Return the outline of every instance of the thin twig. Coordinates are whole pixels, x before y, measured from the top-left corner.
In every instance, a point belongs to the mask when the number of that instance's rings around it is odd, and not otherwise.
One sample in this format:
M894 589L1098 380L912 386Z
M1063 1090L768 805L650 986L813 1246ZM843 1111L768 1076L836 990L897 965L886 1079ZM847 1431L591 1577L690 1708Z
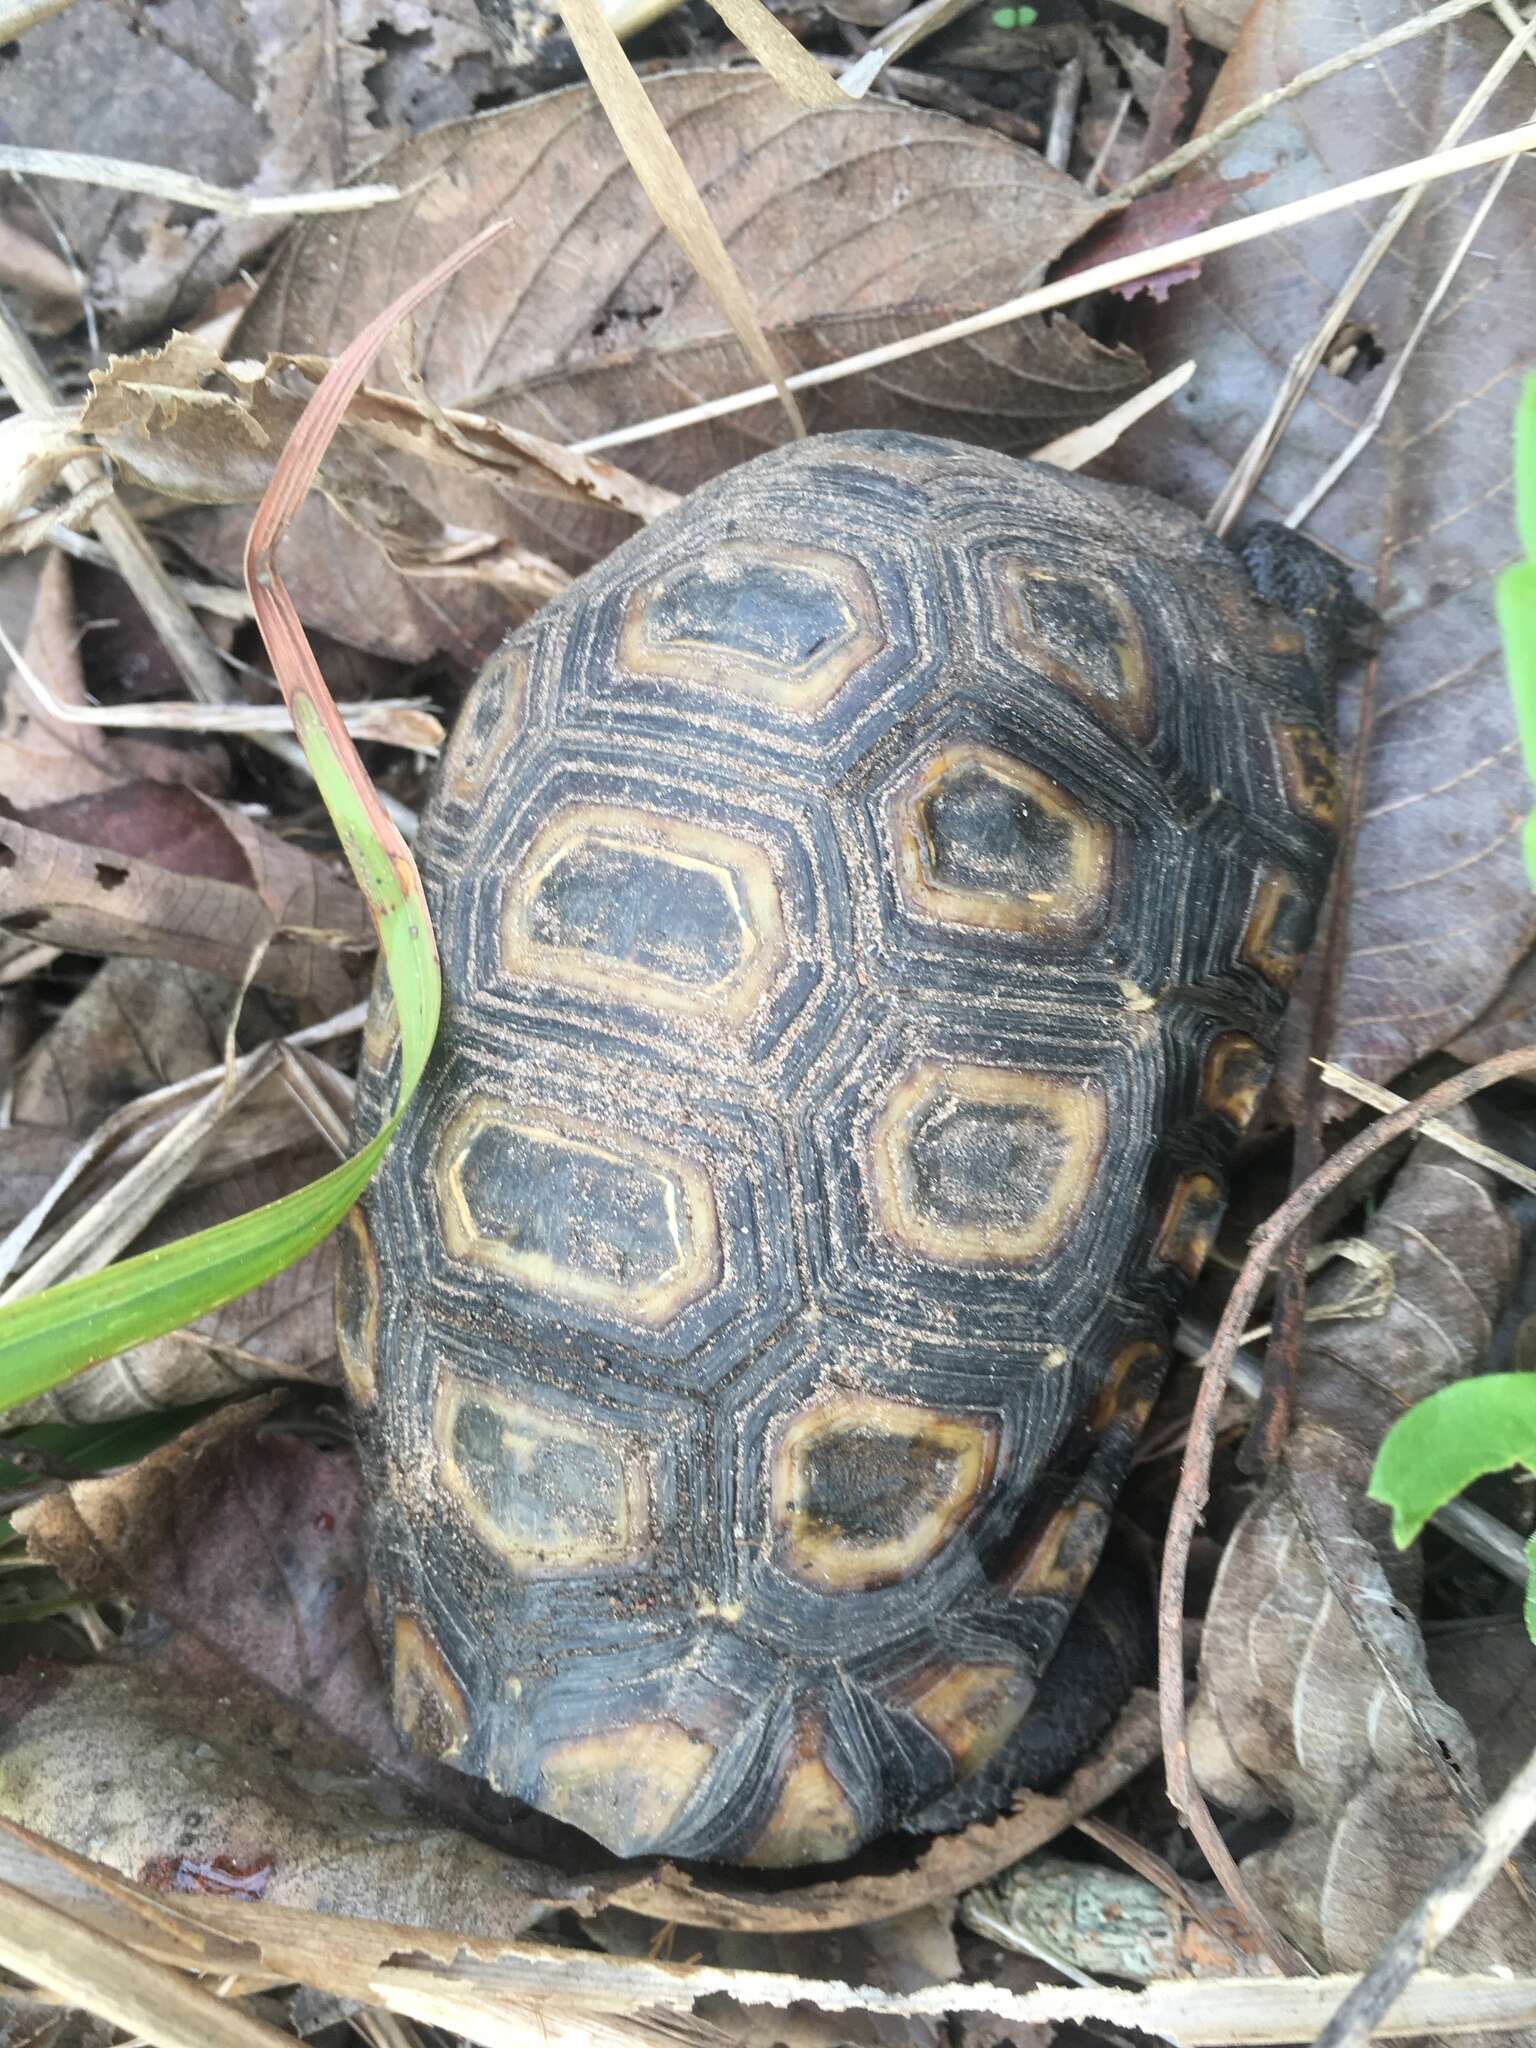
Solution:
M383 183L287 195L256 195L227 188L160 166L76 152L52 150L0 143L0 171L80 183L141 194L241 218L273 217L361 210L402 197L397 187Z
M242 588L214 583L166 572L169 584L191 608L242 623L253 617L248 597ZM112 557L104 546L92 536L54 527L48 531L47 542L74 558L96 566L113 567Z
M920 333L793 374L784 381L792 391L816 387L1012 323L1017 320L1300 225L1361 204L1536 149L1536 122L1392 167L1299 200L1272 207L1141 252L1094 265L985 310ZM777 396L774 387L765 383L568 445L581 454L635 442L770 402Z
M1536 1047L1527 1046L1495 1057L1451 1078L1356 1135L1290 1195L1254 1235L1216 1331L1190 1420L1189 1439L1171 1514L1163 1564L1158 1623L1161 1718L1169 1796L1187 1822L1229 1897L1261 1934L1266 1924L1217 1828L1191 1771L1185 1722L1182 1626L1187 1568L1191 1544L1208 1497L1217 1423L1235 1355L1272 1262L1298 1223L1369 1157L1402 1135L1503 1080L1536 1069ZM1307 1966L1290 1944L1271 1930L1264 1944L1287 1969Z
M1472 1824L1475 1839L1448 1862L1368 1971L1351 1990L1316 2041L1315 2048L1360 2048L1385 2018L1411 1980L1472 1907L1536 1821L1536 1756L1534 1752L1501 1794Z
M1427 184L1414 181L1370 239L1311 336L1291 360L1266 417L1249 442L1209 511L1206 523L1219 535L1228 534L1245 506L1338 331L1364 287L1425 196ZM1501 52L1442 135L1436 154L1451 148L1481 114L1510 71L1536 40L1535 16Z
M1075 471L1104 452L1133 424L1173 396L1195 374L1196 364L1192 359L1181 364L1101 418L1068 432L1032 452L1030 459Z
M1075 57L1063 64L1058 72L1044 154L1046 162L1059 171L1066 172L1075 134L1077 114L1086 74L1082 60Z
M1133 103L1134 93L1128 88L1121 95L1101 145L1083 182L1086 191L1090 194L1095 193L1103 181L1104 170L1120 135L1125 120Z
M1444 0L1442 4L1422 14L1414 14L1384 32L1302 72L1283 85L1262 94L1206 132L1196 136L1116 189L1113 197L1125 203L1148 190L1165 183L1192 164L1198 162L1273 109L1318 84L1411 39L1435 29L1484 4L1486 0Z

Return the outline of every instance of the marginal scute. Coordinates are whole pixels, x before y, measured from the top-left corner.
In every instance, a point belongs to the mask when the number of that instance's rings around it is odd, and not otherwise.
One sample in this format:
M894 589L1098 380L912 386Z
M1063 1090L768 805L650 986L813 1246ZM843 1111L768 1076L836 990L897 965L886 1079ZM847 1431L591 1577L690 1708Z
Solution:
M893 792L888 812L899 887L909 910L938 922L1057 939L1079 934L1096 922L1104 910L1113 850L1113 831L1040 770L993 747L967 742L946 746L921 763Z
M1113 726L1139 742L1149 737L1155 723L1154 679L1147 641L1133 604L1120 588L1105 577L1083 569L1066 570L1009 555L995 560L994 569L1005 648L1071 692Z
M414 1616L402 1611L395 1616L393 1632L393 1686L392 1705L395 1722L410 1744L421 1753L450 1761L460 1754L470 1732L470 1713L463 1689L453 1675L438 1646Z
M1052 1512L1024 1544L1019 1561L1008 1575L1004 1589L1014 1598L1056 1598L1071 1605L1080 1598L1095 1570L1110 1523L1110 1510L1098 1501L1087 1497L1069 1502Z
M988 1487L995 1467L999 1433L995 1420L985 1414L946 1412L851 1391L837 1391L793 1414L780 1430L773 1455L771 1517L778 1563L800 1581L826 1592L866 1591L908 1578L938 1554Z
M447 796L462 803L475 803L482 797L526 721L529 665L526 651L512 648L499 656L483 678L455 729L443 760L442 787Z
M725 538L656 578L638 584L629 597L620 634L619 661L631 674L681 682L808 717L823 711L887 643L874 585L856 558L824 547Z
M1285 869L1271 866L1260 872L1240 947L1241 957L1277 989L1288 993L1299 971L1313 917L1312 901L1295 876Z
M1334 752L1325 733L1314 723L1278 723L1272 728L1288 802L1299 815L1332 829L1338 824L1340 791Z
M519 1575L561 1574L634 1563L651 1547L651 1454L644 1440L631 1431L582 1422L494 1388L445 1372L434 1403L433 1426L441 1483L464 1511L480 1540Z
M1124 1425L1136 1436L1148 1415L1167 1358L1163 1347L1147 1339L1136 1339L1118 1349L1100 1387L1088 1419L1089 1432L1097 1436L1118 1422Z
M1225 1191L1212 1175L1200 1170L1181 1177L1174 1187L1155 1246L1155 1257L1178 1268L1190 1282L1198 1278L1220 1223L1225 1204Z
M1256 1041L1246 1033L1231 1031L1219 1034L1208 1051L1202 1072L1201 1103L1240 1132L1248 1128L1270 1074L1270 1061Z
M560 1744L547 1751L540 1766L539 1803L546 1812L581 1828L621 1856L641 1854L662 1842L715 1760L714 1748L698 1734L669 1719L661 1718L604 1728Z
M821 1754L822 1729L815 1717L806 1717L799 1723L787 1766L766 1824L739 1860L750 1866L772 1868L838 1861L858 1845L862 1832L854 1803Z
M501 923L501 963L508 975L587 991L597 996L733 1028L749 1020L786 960L787 940L779 889L770 857L762 847L730 833L636 806L580 803L561 807L539 830L506 882Z
M533 1293L573 1303L651 1329L670 1323L717 1284L722 1268L719 1224L710 1177L698 1162L619 1130L568 1114L552 1105L520 1108L478 1095L445 1127L433 1167L445 1245L453 1258L513 1280Z
M943 1746L951 1757L957 1778L970 1776L990 1762L1011 1736L1027 1712L1036 1688L1032 1677L1012 1663L953 1664L926 1675L906 1701L910 1712Z
M913 1064L887 1096L874 1123L871 1178L880 1226L887 1235L927 1259L950 1264L1027 1264L1064 1245L1092 1185L1107 1139L1106 1096L1096 1082L1000 1067L922 1059Z
M370 1406L376 1398L375 1356L376 1352L379 1297L378 1271L374 1250L362 1209L356 1205L349 1211L338 1234L337 1318L336 1323L337 1350L350 1397L362 1406Z

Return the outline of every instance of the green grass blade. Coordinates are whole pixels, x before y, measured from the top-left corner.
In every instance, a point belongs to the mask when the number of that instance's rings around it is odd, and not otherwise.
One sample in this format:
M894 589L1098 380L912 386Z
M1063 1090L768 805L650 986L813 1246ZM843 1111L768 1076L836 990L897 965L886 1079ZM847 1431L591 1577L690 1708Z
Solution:
M1515 494L1516 530L1521 550L1528 562L1536 563L1536 374L1526 378L1517 406L1515 430Z
M400 1023L402 1058L401 1093L393 1118L362 1151L308 1186L241 1217L0 1308L0 1410L31 1399L90 1364L195 1320L271 1277L309 1251L334 1228L367 1184L424 1069L438 1023L441 992L435 946L414 866L405 873L380 842L357 790L307 699L297 700L294 721L354 873L373 910Z

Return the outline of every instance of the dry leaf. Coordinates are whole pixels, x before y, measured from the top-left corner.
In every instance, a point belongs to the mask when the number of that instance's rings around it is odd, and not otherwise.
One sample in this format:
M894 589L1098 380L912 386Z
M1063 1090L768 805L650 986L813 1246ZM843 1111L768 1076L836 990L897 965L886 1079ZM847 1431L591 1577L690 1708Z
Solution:
M0 922L58 947L172 960L241 983L254 960L256 985L314 1004L325 1015L357 999L373 935L360 896L352 884L319 859L277 838L236 808L215 805L178 784L129 783L27 814L0 815Z
M53 1664L0 1680L0 1809L9 1818L171 1896L193 1894L462 1929L495 1938L519 1933L546 1910L540 1874L450 1826L398 1782L216 1659L196 1664L174 1640L81 1667Z
M1061 275L1150 249L1204 229L1235 196L1265 182L1267 173L1255 173L1245 177L1190 179L1170 189L1146 193L1091 231L1074 250ZM1197 262L1150 275L1118 288L1116 295L1130 301L1145 291L1161 305L1172 286L1198 277L1201 265Z
M0 702L0 800L31 808L106 789L130 778L182 783L214 795L224 788L228 774L222 750L206 744L170 746L54 719L12 673L6 675ZM22 657L59 700L72 704L86 703L70 563L64 555L51 550L40 561L12 565L15 589L27 608ZM14 643L22 638L4 623Z
M237 189L272 194L335 186L396 139L402 126L462 116L494 85L492 44L470 0L340 0L320 10L300 0L159 0L150 11L127 11L106 0L79 0L64 13L29 30L5 58L7 139L37 148L79 149L85 136L96 154L161 163ZM117 345L189 314L242 265L250 265L284 229L282 218L241 220L79 184L39 180L36 187L80 264L108 341ZM36 218L25 187L8 180L0 190L0 223L37 234Z
M1199 1696L1190 1721L1190 1757L1207 1793L1239 1812L1285 1811L1291 1823L1279 1845L1247 1858L1243 1873L1274 1920L1320 1968L1363 1969L1450 1856L1462 1846L1483 1797L1476 1750L1463 1719L1434 1691L1413 1612L1418 1555L1390 1552L1385 1513L1362 1498L1375 1448L1400 1407L1480 1366L1514 1266L1515 1235L1484 1171L1421 1138L1370 1226L1367 1239L1392 1256L1397 1289L1380 1319L1314 1325L1305 1344L1286 1468L1245 1512L1224 1553L1203 1634ZM1525 1886L1506 1873L1438 1952L1443 1967L1472 1970L1488 1963L1528 1969L1536 1959L1536 1921ZM1324 1300L1354 1284L1347 1274L1314 1290Z
M43 1125L89 1135L111 1112L142 1093L216 1065L223 1058L224 1038L235 993L231 983L173 963L122 958L105 962L23 1059L16 1074L10 1112L11 1126Z
M663 119L639 79L617 33L596 0L559 0L562 18L590 82L635 177L655 211L727 322L759 377L774 386L793 434L804 434L804 421L797 403L784 386L784 367L762 328L757 308Z
M1522 870L1518 825L1529 803L1493 616L1490 580L1515 551L1511 482L1513 413L1521 373L1536 361L1529 282L1536 162L1520 161L1413 358L1378 435L1307 521L1307 530L1359 572L1362 591L1386 619L1364 747L1346 950L1330 1055L1356 1073L1382 1081L1456 1037L1488 1006L1536 934L1536 902ZM1112 468L1204 510L1264 416L1293 354L1307 341L1382 215L1357 208L1224 254L1139 329L1160 368L1194 355L1201 371L1157 435L1121 445ZM1335 185L1433 145L1509 40L1499 20L1478 10L1314 88L1246 129L1202 168L1228 176L1267 171L1266 204ZM1492 175L1481 171L1433 189L1355 303L1352 314L1385 358L1353 381L1322 369L1287 430L1248 516L1285 517L1363 422ZM1370 0L1350 10L1259 0L1202 116L1208 126L1272 86L1402 20L1395 0ZM1519 65L1479 119L1484 132L1530 117L1529 66ZM1528 1038L1530 996L1524 1014L1479 1042L1483 1054ZM1358 728L1359 681L1345 693L1346 733Z
M275 1403L271 1396L223 1409L124 1472L52 1493L17 1515L31 1550L87 1596L129 1595L297 1707L386 1770L432 1788L464 1786L457 1774L403 1751L391 1724L381 1670L364 1611L360 1534L362 1506L355 1458L302 1437L260 1427Z
M435 399L563 442L740 386L751 370L707 293L659 229L590 91L578 87L421 137L377 169L413 191L386 231L377 215L348 215L292 234L234 341L239 353L334 352L404 284L485 223L510 215L521 223L439 293L415 324L416 362ZM741 71L696 70L648 79L648 89L700 190L783 361L796 369L985 305L1022 288L1092 223L1102 209L1032 152L946 116L887 102L812 113L792 108L769 80ZM1108 409L1145 381L1134 356L1102 348L1060 319L1033 322L813 394L806 413L814 431L872 424L959 435L1023 452ZM298 517L284 570L303 615L340 637L416 660L446 645L495 645L512 619L494 593L434 589L451 621L391 574L381 553L313 501ZM456 520L580 570L628 535L628 521L558 500L511 502L488 491L455 496ZM650 481L679 492L745 458L786 431L776 406L641 444L634 466ZM244 533L235 515L195 513L177 524L212 566L232 570ZM390 475L423 506L437 506L441 479L400 457Z

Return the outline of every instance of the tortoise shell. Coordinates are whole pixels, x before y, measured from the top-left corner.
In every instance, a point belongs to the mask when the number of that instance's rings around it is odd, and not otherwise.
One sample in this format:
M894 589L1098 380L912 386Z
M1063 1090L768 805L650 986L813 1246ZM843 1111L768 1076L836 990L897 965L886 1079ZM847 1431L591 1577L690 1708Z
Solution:
M995 1808L1030 1762L1031 1702L1095 1565L1135 1441L1164 1372L1171 1323L1221 1216L1228 1158L1253 1109L1331 859L1333 783L1322 686L1291 623L1257 597L1233 554L1164 501L935 439L857 432L772 452L697 491L542 611L483 671L452 738L417 849L441 946L447 1007L428 1073L343 1244L340 1339L370 1476L372 1580L400 1726L413 1741L611 1846L775 1865L838 1859L881 1832ZM388 1113L398 1053L388 999L377 990L358 1098L364 1136Z

